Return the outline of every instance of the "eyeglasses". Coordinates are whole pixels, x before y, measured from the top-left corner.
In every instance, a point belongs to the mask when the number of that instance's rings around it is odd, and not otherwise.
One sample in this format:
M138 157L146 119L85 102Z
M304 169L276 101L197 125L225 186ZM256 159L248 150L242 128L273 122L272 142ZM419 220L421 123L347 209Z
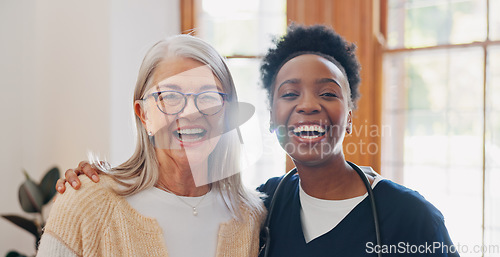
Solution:
M160 92L155 92L149 95L154 97L157 106L159 110L165 114L170 115L174 115L182 112L187 104L187 97L194 96L194 102L196 107L201 114L206 115L214 115L218 113L223 107L227 96L227 94L219 92L213 91L207 91L199 93L184 93L176 91L158 91ZM146 100L148 96L147 96L141 100Z

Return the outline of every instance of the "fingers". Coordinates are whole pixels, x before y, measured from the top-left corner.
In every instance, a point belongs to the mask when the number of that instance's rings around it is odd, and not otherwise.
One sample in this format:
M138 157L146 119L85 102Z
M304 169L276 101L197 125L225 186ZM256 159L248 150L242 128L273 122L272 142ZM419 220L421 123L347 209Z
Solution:
M75 189L79 189L79 188L81 184L76 173L73 169L68 169L65 173L65 177L66 181L70 183L71 186Z
M61 192L61 194L65 192L66 187L65 186L65 179L61 179L63 178L59 179L58 179L56 183L56 189L60 194Z
M99 180L99 175L98 177L97 169L95 169L93 165L91 165L87 162L86 161L82 161L79 165L77 169L78 169L77 175L78 173L78 175L83 173L90 178L95 182L98 182Z
M75 189L79 189L81 185L81 181L79 180L78 175L84 174L90 178L95 182L99 182L98 170L94 166L90 164L86 161L81 161L76 169L68 169L65 173L63 178L57 180L56 185L56 189L60 194L64 193L66 189L65 182L68 182Z

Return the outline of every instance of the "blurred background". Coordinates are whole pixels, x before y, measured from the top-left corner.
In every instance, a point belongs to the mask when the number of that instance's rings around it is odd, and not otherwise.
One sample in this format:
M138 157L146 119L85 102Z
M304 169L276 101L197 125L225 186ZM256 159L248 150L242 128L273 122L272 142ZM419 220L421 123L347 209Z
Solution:
M293 166L269 131L269 118L265 92L260 88L259 75L260 59L275 37L286 32L286 26L292 22L300 24L327 24L358 46L357 53L362 66L361 98L355 114L353 135L347 137L344 147L347 159L373 168L384 176L418 191L443 212L451 236L455 244L464 246L462 256L500 256L500 188L494 185L500 182L500 18L500 0L157 0L91 0L87 1L61 0L36 1L30 0L0 0L0 75L1 95L0 168L2 176L0 180L0 214L24 214L18 202L18 187L25 179L22 171L26 170L35 181L39 181L45 172L53 166L59 167L61 172L74 167L92 151L113 164L124 162L133 152L135 136L132 107L132 94L139 66L148 48L161 38L181 33L192 33L209 42L226 57L236 83L240 100L256 105L256 113L242 133L261 135L259 139L246 140L245 147L258 149L258 155L243 172L246 185L255 187L270 177L282 174ZM31 254L35 253L33 236L4 219L0 219L0 257L10 250ZM486 246L483 252L472 252L475 245Z

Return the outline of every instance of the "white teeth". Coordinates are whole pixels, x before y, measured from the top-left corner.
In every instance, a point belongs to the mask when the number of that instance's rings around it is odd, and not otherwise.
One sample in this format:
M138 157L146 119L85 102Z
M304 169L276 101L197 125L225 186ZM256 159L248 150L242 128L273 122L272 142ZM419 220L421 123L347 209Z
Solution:
M305 139L314 139L323 136L325 132L325 128L319 125L301 125L301 126L294 128L293 131L298 137ZM307 133L302 133L302 132L306 132Z
M191 129L180 129L176 131L180 140L184 142L193 142L202 140L205 132L207 131L201 128L193 128Z
M192 129L182 129L178 130L178 134L187 134L185 135L198 134L204 132L204 130L200 128L196 128Z
M316 125L304 125L294 128L293 132L295 133L299 133L304 131L309 132L313 132L324 133L325 131L325 130L322 126ZM318 136L313 136L313 138L316 137ZM303 138L308 138L306 137L305 137Z
M193 142L198 141L202 138L192 138L190 139L186 138L182 138L182 141L185 142Z
M320 135L315 135L313 136L300 136L301 138L310 139L318 138L319 136Z

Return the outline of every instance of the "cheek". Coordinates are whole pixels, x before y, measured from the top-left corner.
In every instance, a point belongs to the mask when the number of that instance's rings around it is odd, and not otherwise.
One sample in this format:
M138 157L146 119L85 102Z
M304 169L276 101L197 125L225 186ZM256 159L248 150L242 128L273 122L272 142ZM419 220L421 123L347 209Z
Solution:
M271 121L273 125L274 132L278 140L282 147L286 150L285 147L288 141L288 134L287 123L290 113L293 109L288 106L288 105L278 101L278 102L275 101L272 106L271 115Z
M330 119L331 125L331 132L329 133L332 133L338 136L345 133L345 129L347 125L347 121L348 113L345 108L331 108L327 110L329 119Z
M212 116L208 116L207 118L207 122L210 128L208 139L206 146L206 150L207 156L212 153L218 144L222 136L223 137L224 137L224 133L226 133L225 128L225 118L224 120L225 114L223 109L222 111Z
M272 108L271 107L272 113L271 119L275 124L276 125L286 125L287 120L290 115L291 111L293 111L293 106L282 101L278 101L280 100L274 102Z
M170 115L166 115L160 111L155 107L151 107L146 110L145 121L147 130L152 132L154 134L163 129L168 127L174 123L174 120L175 116Z
M207 116L207 121L210 127L212 132L210 133L222 134L225 127L225 118L224 120L225 114L225 108L218 113L214 115L211 116Z
M344 123L347 119L347 113L345 110L345 108L339 108L333 109L333 108L329 110L330 117L332 121L333 122L337 124L340 123Z

